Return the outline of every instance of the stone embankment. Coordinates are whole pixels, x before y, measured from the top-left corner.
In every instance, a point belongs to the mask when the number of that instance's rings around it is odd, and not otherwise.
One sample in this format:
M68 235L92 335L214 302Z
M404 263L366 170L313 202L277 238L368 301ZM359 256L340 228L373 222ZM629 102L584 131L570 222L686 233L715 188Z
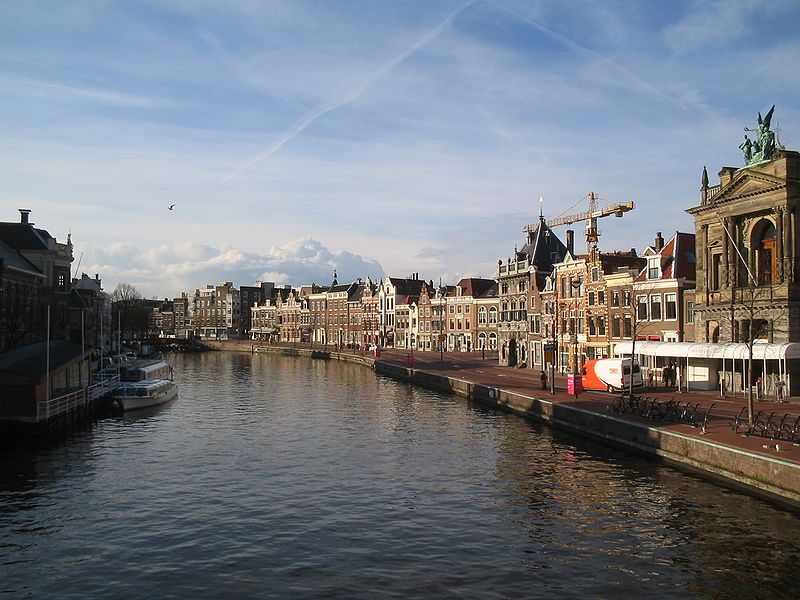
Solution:
M473 401L505 410L566 430L622 447L655 456L674 464L717 479L724 483L777 500L794 508L800 508L800 448L784 443L780 453L775 452L774 443L768 446L774 455L763 451L768 440L746 438L733 434L726 420L718 420L708 428L709 435L685 425L669 425L655 424L633 417L617 415L608 410L609 396L586 394L578 401L565 394L550 395L539 387L532 374L518 374L496 369L496 363L449 356L448 361L438 362L438 354L426 360L418 352L412 365L407 363L407 355L400 353L386 353L380 359L349 352L334 352L306 347L258 346L243 341L211 343L215 349L254 352L270 352L330 360L344 360L368 366L378 373L428 388L457 394Z

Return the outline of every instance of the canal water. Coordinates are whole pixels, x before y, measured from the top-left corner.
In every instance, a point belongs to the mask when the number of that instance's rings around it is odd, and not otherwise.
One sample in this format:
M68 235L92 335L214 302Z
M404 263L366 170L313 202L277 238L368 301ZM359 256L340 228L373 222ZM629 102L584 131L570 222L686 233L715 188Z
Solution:
M769 504L647 460L468 403L460 398L412 388L355 365L267 355L211 353L173 356L181 397L170 405L136 415L106 418L49 444L5 447L0 453L0 598L588 598L797 598L800 594L800 517Z

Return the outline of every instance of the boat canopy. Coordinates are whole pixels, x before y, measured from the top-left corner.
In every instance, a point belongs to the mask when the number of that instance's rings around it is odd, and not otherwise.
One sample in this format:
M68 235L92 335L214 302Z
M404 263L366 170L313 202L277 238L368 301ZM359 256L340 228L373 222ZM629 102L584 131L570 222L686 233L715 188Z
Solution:
M680 358L734 359L740 360L749 358L748 344L742 343L708 343L636 341L635 348L635 353L640 355ZM758 342L753 345L753 360L768 360L800 358L800 343L793 343L775 344ZM630 340L615 344L614 355L629 355L633 348L633 344Z

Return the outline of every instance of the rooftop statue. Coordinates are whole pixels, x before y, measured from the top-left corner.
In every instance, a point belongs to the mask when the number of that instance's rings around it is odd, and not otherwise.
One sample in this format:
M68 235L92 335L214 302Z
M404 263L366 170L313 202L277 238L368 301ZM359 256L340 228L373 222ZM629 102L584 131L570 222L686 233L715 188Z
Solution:
M752 165L771 160L776 156L777 151L776 138L775 134L770 128L771 121L775 107L774 104L764 118L758 112L758 125L756 129L745 128L746 132L756 133L755 139L751 140L745 133L745 140L739 147L743 152L746 167Z

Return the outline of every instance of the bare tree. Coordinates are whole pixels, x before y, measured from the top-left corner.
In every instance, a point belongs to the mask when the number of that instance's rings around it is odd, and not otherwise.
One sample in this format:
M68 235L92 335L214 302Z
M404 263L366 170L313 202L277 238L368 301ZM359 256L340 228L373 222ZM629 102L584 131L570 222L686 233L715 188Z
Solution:
M120 282L111 294L112 302L112 316L115 322L119 324L121 333L127 338L142 337L149 330L149 311L142 296L133 285L125 282Z

